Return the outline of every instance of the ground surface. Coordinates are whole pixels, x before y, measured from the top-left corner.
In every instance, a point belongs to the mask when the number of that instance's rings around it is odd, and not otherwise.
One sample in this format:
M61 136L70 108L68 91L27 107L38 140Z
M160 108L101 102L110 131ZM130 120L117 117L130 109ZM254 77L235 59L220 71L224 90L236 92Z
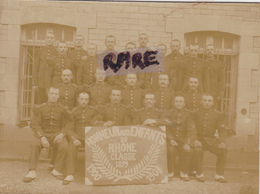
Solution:
M47 162L40 162L37 169L37 177L32 183L23 183L23 178L27 173L28 164L24 161L0 160L0 193L45 193L43 194L52 193L59 193L63 194L72 193L70 194L84 193L113 194L111 193L128 194L164 194L171 193L177 194L181 193L206 194L233 194L240 193L245 194L258 193L258 188L259 180L257 172L243 172L238 170L234 171L227 171L225 176L228 182L224 184L218 183L214 181L214 171L209 169L204 172L207 181L204 183L197 182L195 179L188 182L184 182L178 178L174 178L166 184L138 185L110 186L88 186L84 185L84 172L77 173L74 182L69 185L64 186L61 181L52 176L50 171L47 170L48 164Z

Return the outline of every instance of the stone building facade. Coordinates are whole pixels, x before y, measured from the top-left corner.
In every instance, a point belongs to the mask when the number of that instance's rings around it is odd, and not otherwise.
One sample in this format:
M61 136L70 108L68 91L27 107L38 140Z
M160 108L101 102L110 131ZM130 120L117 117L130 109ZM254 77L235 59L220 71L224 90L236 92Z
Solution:
M161 43L166 44L168 49L168 55L170 51L170 41L176 38L181 41L182 51L193 40L200 45L200 54L203 55L206 43L213 43L219 47L218 52L219 57L229 61L230 65L228 82L226 86L228 91L226 103L230 114L229 120L230 128L236 135L231 136L228 142L230 150L240 153L248 152L258 159L259 139L259 90L260 68L260 4L196 3L166 3L130 2L126 3L98 2L25 1L2 0L0 6L1 13L0 26L0 147L0 157L28 157L29 147L32 136L31 128L27 127L21 127L21 121L27 121L30 108L26 103L30 102L30 92L25 93L30 84L30 70L26 64L33 63L33 59L29 58L37 47L41 46L44 39L44 32L52 27L58 35L58 38L63 39L71 43L76 34L82 34L85 38L85 47L90 43L95 43L100 51L105 50L104 40L106 35L114 35L117 41L116 49L124 49L126 43L133 40L138 46L138 35L143 32L149 35L148 46L155 46Z

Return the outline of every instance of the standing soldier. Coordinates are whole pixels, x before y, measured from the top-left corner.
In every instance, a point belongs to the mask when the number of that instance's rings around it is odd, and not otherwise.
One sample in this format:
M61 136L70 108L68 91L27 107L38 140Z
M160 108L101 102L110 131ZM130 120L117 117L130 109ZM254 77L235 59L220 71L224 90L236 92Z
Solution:
M34 138L31 147L31 151L29 161L29 172L22 181L26 182L30 182L36 178L36 169L38 161L40 154L41 148L47 148L51 145L57 154L55 161L55 165L52 173L56 178L60 179L64 178L61 173L64 168L65 163L68 144L66 138L64 138L67 132L66 126L67 116L67 112L63 106L57 103L59 96L59 89L51 87L48 93L48 102L37 106L34 110L34 116L31 124L34 134Z
M175 169L175 157L179 151L180 157L180 177L185 181L190 181L188 176L190 159L191 151L191 147L195 139L196 133L195 125L191 115L188 111L184 109L185 104L185 100L183 96L177 95L174 99L174 108L164 113L162 117L165 121L167 126L167 152L169 177L173 177Z
M196 170L197 174L196 176L198 181L204 181L204 177L202 164L202 160L203 156L202 151L209 151L217 156L216 169L215 179L217 182L224 183L227 181L224 177L224 172L226 161L227 150L225 141L227 136L225 127L224 122L224 115L217 111L213 109L214 102L214 98L210 95L204 94L202 97L202 108L196 112L194 119L196 125L197 131L197 139L194 143L194 157L196 165ZM218 138L215 137L216 131L218 131Z
M94 44L89 44L88 47L87 52L88 50L88 55L87 59L82 61L82 63L78 69L77 72L77 85L85 85L89 87L93 84L95 83L95 72L98 67L98 62L96 53L97 49L96 45Z
M58 48L57 48L59 55L54 58L50 60L50 64L47 69L46 78L46 84L47 88L53 87L57 87L58 85L62 83L61 75L63 70L65 69L69 69L71 70L73 74L75 68L72 59L70 59L67 55L68 50L68 46L66 42L62 41L57 44Z
M181 66L181 64L184 60L184 56L179 52L181 47L181 42L177 39L173 39L171 42L171 48L172 52L168 55L166 57L164 62L165 64L165 73L167 73L170 78L170 86L174 91L178 91L182 88L180 88L180 84L181 83L177 82L180 78L179 77L181 76L179 70Z
M95 109L87 104L89 104L89 94L84 92L79 94L78 99L78 103L79 105L70 111L70 116L71 118L69 126L68 136L69 140L69 144L67 156L66 172L67 174L66 178L62 181L65 186L74 180L74 174L76 169L77 157L77 148L86 146L85 145L85 127L94 125L97 120L98 122L99 115L96 109Z
M41 49L36 57L34 66L33 70L32 83L33 87L32 89L36 91L38 91L38 104L40 104L47 101L47 92L46 88L48 88L46 85L46 71L49 64L48 63L48 59L55 57L57 55L57 51L53 45L55 37L53 33L52 32L48 32L46 36L46 46Z
M95 75L96 79L96 83L94 84L89 88L84 89L85 91L89 91L90 97L90 105L99 109L101 109L106 105L109 103L109 95L111 91L111 87L106 83L105 82L106 76L106 72L102 69L96 69L96 73Z
M132 114L134 109L138 109L142 108L142 102L143 94L143 90L136 86L137 80L137 75L135 74L128 74L124 77L126 77L126 81L127 85L126 86L122 91L122 104L124 104L126 106L130 105L131 110L131 114Z
M174 91L169 88L169 78L167 74L160 74L159 77L159 88L156 88L158 89L154 91L156 101L155 106L157 108L161 111L167 110L171 109L173 100L175 94Z
M130 125L131 123L131 118L129 108L121 104L121 100L122 96L121 95L121 91L117 89L112 89L110 96L110 98L111 102L102 110L99 112L102 114L102 118L101 119L103 122L103 126L108 127L113 126Z
M209 91L208 92L214 97L215 101L215 107L219 103L224 94L224 82L225 68L225 64L222 62L214 58L214 46L210 44L211 45L207 45L206 50L207 57L205 61L205 66L208 68L210 81ZM205 85L204 88L206 87Z
M190 77L188 83L188 89L183 92L183 95L185 99L186 104L185 107L186 108L191 111L197 111L199 109L201 101L202 94L198 89L199 85L199 81L198 78L194 77Z
M198 52L199 46L195 44L191 44L189 48L190 50L190 56L182 65L180 69L180 76L178 76L178 85L182 90L183 91L187 88L188 84L188 79L191 77L197 77L199 80L200 85L199 88L201 92L206 91L208 91L209 83L208 71L206 67L205 69L205 65L204 61L198 58Z
M72 71L68 69L66 69L62 71L62 75L61 75L63 83L59 85L58 86L57 88L59 89L60 93L59 101L58 102L62 105L66 107L70 110L74 108L76 105L76 96L77 96L79 92L79 88L75 84L71 83L72 77L73 79Z

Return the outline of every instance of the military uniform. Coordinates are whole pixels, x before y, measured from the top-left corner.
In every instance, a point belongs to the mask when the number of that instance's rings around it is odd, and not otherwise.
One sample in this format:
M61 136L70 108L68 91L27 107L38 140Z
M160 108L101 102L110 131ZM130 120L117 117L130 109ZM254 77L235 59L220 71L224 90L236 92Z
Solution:
M122 98L121 102L126 106L130 105L131 111L132 114L134 109L134 108L139 109L142 107L143 98L144 92L143 90L135 86L127 86L122 90L121 95L122 93Z
M171 109L173 101L175 94L170 88L166 88L164 89L160 88L158 89L154 92L154 93L156 101L155 106L158 109L162 111Z
M57 51L54 46L50 45L52 46L46 46L39 50L39 52L37 56L36 57L33 70L32 83L33 86L38 86L38 104L40 104L47 101L46 88L47 88L46 83L46 72L48 65L48 59L55 57L57 55Z
M209 109L209 110L202 108L202 109L198 110L195 114L194 120L196 125L197 131L197 137L198 141L200 141L202 145L202 150L207 151L207 150L216 155L217 156L216 173L216 174L220 175L224 175L224 170L226 162L226 159L227 149L221 149L218 147L221 142L225 143L226 137L226 131L224 123L224 115L217 111L213 109ZM202 165L202 152L199 146L194 151L194 155L196 163L196 168L197 174L201 174L203 172ZM219 138L214 137L216 130L217 130L218 130Z
M79 90L78 86L72 83L68 83L68 84L63 83L57 86L58 89L59 87L59 98L58 102L64 106L68 107L70 109L74 108L76 105L77 101L77 97L80 91Z
M43 104L39 105L34 108L34 116L31 125L32 129L34 133L34 137L33 142L31 146L31 151L29 161L29 169L36 169L42 146L40 137L46 137L48 141L53 148L56 156L55 159L55 168L58 172L62 172L65 164L67 149L68 147L68 143L65 137L67 133L67 128L66 123L68 116L66 109L61 105L57 103L53 104L48 102ZM53 142L54 138L60 133L64 133L64 137L61 142L57 144Z
M77 149L73 142L78 139L81 143L80 147L84 147L85 143L85 127L94 125L96 121L100 120L101 118L100 114L97 111L97 110L92 107L89 106L85 107L78 106L76 107L70 111L70 121L68 134L69 140L69 144L67 156L67 160L66 167L67 175L73 175L75 171L77 162Z
M110 96L111 91L111 87L107 84L105 82L99 83L98 82L94 84L88 89L85 89L85 91L89 92L90 96L90 105L94 107L100 106L101 107L102 107L108 104L110 100L109 96Z
M97 57L95 56L89 56L86 61L82 61L80 67L77 71L77 85L85 85L90 86L95 83L96 77L95 79L95 74L97 67L98 69L98 64Z
M114 122L114 125L117 126L126 125L130 125L131 123L131 117L129 107L127 107L121 104L115 104L111 103L107 105L106 105L103 110L99 111L102 115L102 116L101 120L104 122L110 121Z
M135 110L135 113L133 117L133 125L142 125L146 119L160 119L162 112L159 110L153 107L154 108L149 108L145 107L147 108L143 108Z
M201 92L208 91L209 85L209 77L208 70L205 66L205 65L204 61L198 58L192 59L194 58L190 58L183 62L183 63L180 68L180 75L178 78L179 80L177 81L179 86L183 89L181 90L184 91L188 88L188 82L190 77L194 77L198 78L199 82L199 89Z
M215 59L216 58L211 59L207 58L205 61L205 65L208 70L209 74L209 78L210 84L208 92L214 97L216 103L218 98L222 98L224 94L224 89L225 85L224 81L225 71L225 64L222 62ZM205 89L208 86L204 86Z
M50 64L47 69L46 78L46 87L48 88L52 87L56 87L60 84L62 83L61 74L62 76L62 71L65 69L70 69L71 71L74 76L75 68L73 61L66 55L58 55L58 56L50 60Z
M82 62L82 57L84 56L88 56L87 50L86 52L84 49L75 49L69 52L68 53L68 57L73 60L77 67L79 67L81 62Z
M179 152L180 156L180 160L181 170L184 174L188 173L191 154L191 152L188 152L183 149L183 147L186 143L192 147L194 141L196 136L196 131L195 126L192 115L190 112L184 109L180 110L176 109L172 109L162 114L162 119L165 119L167 123L168 121L166 132L167 136L167 140L168 170L170 173L174 172L175 168L175 158L178 152ZM178 145L173 147L170 143L171 139L172 140L176 141Z
M182 94L185 99L185 108L191 111L197 111L199 109L202 97L202 93L197 90L195 91L189 90L187 90Z

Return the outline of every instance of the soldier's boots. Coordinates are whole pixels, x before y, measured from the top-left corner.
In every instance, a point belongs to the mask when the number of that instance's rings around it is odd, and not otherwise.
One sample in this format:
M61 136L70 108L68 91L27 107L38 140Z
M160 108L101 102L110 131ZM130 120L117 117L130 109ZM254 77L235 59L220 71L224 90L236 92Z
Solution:
M52 175L58 179L59 180L63 180L64 179L64 175L58 172L57 170L53 169L52 171Z
M224 177L224 176L219 175L215 174L215 181L222 183L226 183L227 181Z
M73 175L69 175L63 180L62 184L64 185L68 185L69 183L74 181L74 176Z
M36 171L34 170L30 170L28 174L24 177L23 181L26 182L30 182L36 178Z

